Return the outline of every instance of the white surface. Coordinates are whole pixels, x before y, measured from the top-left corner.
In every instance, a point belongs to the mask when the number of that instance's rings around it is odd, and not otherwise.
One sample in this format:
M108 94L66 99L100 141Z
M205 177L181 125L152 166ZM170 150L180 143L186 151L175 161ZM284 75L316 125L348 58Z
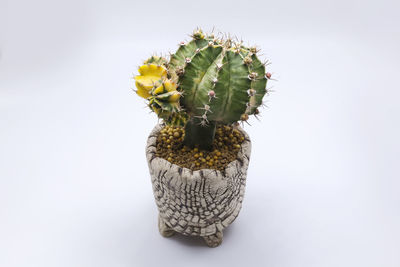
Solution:
M280 267L371 266L400 267L400 172L399 167L400 133L399 114L400 32L399 5L392 1L256 1L241 3L226 1L177 2L173 1L109 1L22 1L0 0L0 267L62 266L273 266ZM146 138L156 122L154 115L149 115L144 103L131 90L131 76L139 63L153 52L175 51L177 44L198 25L210 30L213 25L259 45L273 64L269 69L280 82L274 84L276 92L267 98L269 107L262 112L261 123L253 119L247 130L254 142L248 177L247 191L242 211L237 220L226 232L223 244L215 249L208 249L200 240L178 237L164 240L157 231L157 215L144 153Z

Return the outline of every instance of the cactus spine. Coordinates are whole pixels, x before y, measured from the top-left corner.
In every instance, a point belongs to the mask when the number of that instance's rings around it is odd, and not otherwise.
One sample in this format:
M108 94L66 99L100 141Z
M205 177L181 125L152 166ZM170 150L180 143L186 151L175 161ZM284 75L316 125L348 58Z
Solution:
M206 35L200 30L196 30L192 35L192 40L187 43L181 43L176 53L172 55L168 63L158 58L151 58L145 63L156 64L167 69L168 81L178 85L177 91L183 96L179 98L179 105L172 108L170 104L163 106L155 95L158 89L149 91L149 101L157 104L157 108L171 115L177 112L183 112L189 118L185 126L185 144L191 147L197 145L205 149L211 149L216 123L231 124L241 120L246 121L250 115L259 113L257 107L262 104L262 100L267 91L266 84L271 75L265 72L265 66L257 57L257 49L253 47L247 47L229 38L217 38L213 35ZM168 90L163 93L172 94ZM167 79L164 75L160 80ZM160 86L160 81L156 86Z

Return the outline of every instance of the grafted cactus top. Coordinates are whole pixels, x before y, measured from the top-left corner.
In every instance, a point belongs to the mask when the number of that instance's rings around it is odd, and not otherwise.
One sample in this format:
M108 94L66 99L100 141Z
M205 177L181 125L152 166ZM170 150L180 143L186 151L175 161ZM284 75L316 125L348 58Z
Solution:
M248 48L239 43L235 43L231 39L225 40L215 38L212 36L205 37L200 31L192 35L194 39L186 44L182 42L176 53L172 55L168 67L170 76L179 84L180 90L183 94L181 101L181 105L191 117L197 117L206 125L209 121L222 122L226 124L232 123L241 119L245 115L254 114L258 106L262 105L262 99L266 92L266 85L268 78L265 72L265 65L256 57L256 48Z

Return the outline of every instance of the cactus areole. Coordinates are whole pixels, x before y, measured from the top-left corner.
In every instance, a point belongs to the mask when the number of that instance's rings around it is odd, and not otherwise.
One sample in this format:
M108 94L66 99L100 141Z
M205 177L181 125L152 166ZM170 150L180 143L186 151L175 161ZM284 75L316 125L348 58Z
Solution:
M250 115L255 115L259 113L258 107L263 104L263 98L267 91L266 86L267 82L271 77L271 73L266 73L265 64L261 62L257 55L258 50L254 47L247 47L231 38L217 37L212 34L208 35L197 29L192 35L192 40L188 42L181 42L177 51L171 55L169 60L162 57L153 56L145 61L139 69L140 75L135 77L138 95L148 100L148 105L166 124L184 126L185 130L184 144L192 148L196 146L202 149L211 150L217 124L231 125L241 121L247 121Z

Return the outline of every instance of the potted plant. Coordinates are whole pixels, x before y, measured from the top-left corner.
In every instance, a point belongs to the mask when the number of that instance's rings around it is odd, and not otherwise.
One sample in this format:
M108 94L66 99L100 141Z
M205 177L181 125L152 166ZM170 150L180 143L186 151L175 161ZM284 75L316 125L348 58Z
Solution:
M223 230L234 221L240 211L245 190L246 176L251 150L251 141L238 122L246 122L250 115L259 115L258 109L266 92L267 81L271 78L271 74L265 71L265 64L260 61L255 47L247 47L235 40L204 33L200 30L194 30L191 41L180 43L179 49L167 59L162 57L152 56L139 67L139 75L135 76L136 93L147 100L148 107L163 121L156 126L148 137L146 153L155 200L159 211L158 224L161 235L168 237L176 232L186 235L203 237L209 247L216 247L222 242Z

